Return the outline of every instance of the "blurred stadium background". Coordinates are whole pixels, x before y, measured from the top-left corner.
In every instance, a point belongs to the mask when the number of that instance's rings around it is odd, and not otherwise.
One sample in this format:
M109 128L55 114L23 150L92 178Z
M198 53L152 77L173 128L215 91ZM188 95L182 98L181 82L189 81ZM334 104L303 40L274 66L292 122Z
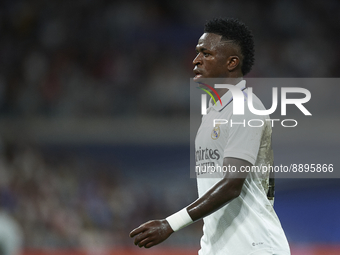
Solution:
M197 254L202 225L197 223L175 234L159 247L144 251L135 247L128 235L133 228L150 219L163 218L185 206L197 197L195 179L189 179L189 79L192 75L192 61L195 55L195 46L207 19L218 16L241 18L254 32L256 45L256 63L248 77L338 77L340 62L340 2L336 0L322 1L172 1L43 0L1 0L0 5L0 231L0 248L4 254L11 235L13 246L22 243L22 254L88 254ZM294 180L277 180L276 209L291 245L293 255L340 254L340 179ZM276 162L285 164L316 159L323 163L332 163L339 169L339 113L340 101L336 97L340 87L323 87L321 83L311 98L319 98L318 112L324 121L313 125L305 124L300 133L285 133L279 128L274 128L274 146Z

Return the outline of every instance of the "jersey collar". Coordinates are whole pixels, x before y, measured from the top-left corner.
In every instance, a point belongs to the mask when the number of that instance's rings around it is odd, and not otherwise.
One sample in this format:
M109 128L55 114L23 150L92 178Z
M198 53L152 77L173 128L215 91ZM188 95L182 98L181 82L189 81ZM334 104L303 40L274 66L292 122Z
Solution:
M215 109L216 111L220 111L222 109L227 105L233 100L232 93L229 91L227 91L221 98L222 104L222 106L218 100L214 106L212 99L209 100L209 108L211 107ZM235 85L233 85L243 90L246 88L246 82L247 81L243 80L241 81Z

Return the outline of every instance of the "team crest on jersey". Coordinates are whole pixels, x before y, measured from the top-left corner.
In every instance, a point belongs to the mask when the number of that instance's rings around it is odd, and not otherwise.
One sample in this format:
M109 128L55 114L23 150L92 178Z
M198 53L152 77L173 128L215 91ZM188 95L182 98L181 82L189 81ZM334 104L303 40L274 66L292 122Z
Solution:
M218 139L218 138L220 135L220 124L216 124L216 125L213 129L211 133L211 138L214 140Z

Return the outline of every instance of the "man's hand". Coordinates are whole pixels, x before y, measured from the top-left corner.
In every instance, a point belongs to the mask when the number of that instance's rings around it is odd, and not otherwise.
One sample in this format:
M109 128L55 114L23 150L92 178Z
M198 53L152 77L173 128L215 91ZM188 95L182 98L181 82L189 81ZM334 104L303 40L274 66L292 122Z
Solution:
M165 219L163 220L155 220L149 221L141 225L137 228L130 232L130 237L135 237L134 244L140 246L138 247L142 247L149 248L162 242L165 240L174 232L167 221Z

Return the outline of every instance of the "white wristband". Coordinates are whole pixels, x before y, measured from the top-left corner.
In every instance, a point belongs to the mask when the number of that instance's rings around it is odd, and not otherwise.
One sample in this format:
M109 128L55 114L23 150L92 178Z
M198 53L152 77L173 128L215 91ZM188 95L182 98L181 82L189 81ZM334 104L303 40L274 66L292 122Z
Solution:
M183 208L183 209L177 212L166 218L166 219L173 230L174 231L176 231L180 229L185 227L185 226L189 225L194 222L193 221L188 213L186 208Z

